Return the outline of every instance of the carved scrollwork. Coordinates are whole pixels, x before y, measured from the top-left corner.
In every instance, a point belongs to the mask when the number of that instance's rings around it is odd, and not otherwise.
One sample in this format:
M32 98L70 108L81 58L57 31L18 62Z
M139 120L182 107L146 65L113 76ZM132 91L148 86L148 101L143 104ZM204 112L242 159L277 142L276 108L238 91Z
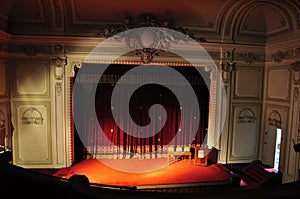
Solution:
M298 101L299 97L299 89L300 88L296 87L294 89L294 100L295 102Z
M55 67L54 75L56 80L62 80L64 75L64 66L67 65L67 58L65 57L63 58L59 57L55 57L57 58L52 58L51 61L52 65L56 66Z
M177 26L172 24L167 21L162 21L153 15L149 13L145 13L135 17L129 17L125 19L123 24L101 24L99 27L99 32L95 34L90 35L96 37L107 37L105 38L111 37L117 34L131 29L145 27L160 27L175 30L184 34L187 35L193 39L197 41L202 41L202 42L206 41L205 39L201 37L197 37L186 28L180 27L182 26Z
M170 30L174 30L180 32L196 41L205 41L205 38L197 37L187 29L179 26L175 26L166 21L162 21L158 19L154 16L148 13L133 17L129 17L125 19L123 24L108 24L100 25L98 33L91 35L97 37L110 37L115 36L114 39L119 42L125 41L125 43L129 48L136 49L136 55L140 56L141 61L144 63L150 63L153 59L153 57L159 55L159 50L168 50L172 42L182 41L182 40L186 41L188 38L174 38L179 35L170 34ZM147 30L139 30L129 33L125 31L144 27L160 27L164 29L157 30L159 29Z
M284 52L280 51L278 51L278 52L272 55L273 61L276 63L280 63L286 58L286 54Z
M289 66L291 66L293 71L294 71L294 74L293 78L295 84L297 84L295 85L300 84L300 61L297 61L293 63Z
M256 62L256 57L254 53L248 53L243 55L243 60L246 62L244 63L251 64Z
M273 110L270 114L268 120L267 120L269 124L269 125L274 126L277 128L281 128L282 122L282 120L279 112L275 110Z
M245 108L241 111L240 111L237 122L240 123L254 123L256 119L255 113L249 108Z
M235 49L234 49L230 52L231 51L226 51L225 55L225 61L222 60L220 64L220 69L222 76L223 81L225 88L227 88L231 80L231 74L235 67L234 56Z
M43 117L41 112L37 109L33 107L26 109L23 114L21 118L22 122L22 124L33 124L42 125L43 123L44 118Z

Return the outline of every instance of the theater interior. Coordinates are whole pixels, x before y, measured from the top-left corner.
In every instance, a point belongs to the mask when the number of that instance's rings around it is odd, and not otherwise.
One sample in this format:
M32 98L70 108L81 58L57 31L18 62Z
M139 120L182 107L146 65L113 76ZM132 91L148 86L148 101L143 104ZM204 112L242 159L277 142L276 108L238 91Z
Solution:
M2 194L10 197L88 198L98 199L115 198L274 198L300 198L300 193L300 47L300 2L296 0L156 0L149 1L125 0L111 1L107 0L2 0L0 8L0 187Z

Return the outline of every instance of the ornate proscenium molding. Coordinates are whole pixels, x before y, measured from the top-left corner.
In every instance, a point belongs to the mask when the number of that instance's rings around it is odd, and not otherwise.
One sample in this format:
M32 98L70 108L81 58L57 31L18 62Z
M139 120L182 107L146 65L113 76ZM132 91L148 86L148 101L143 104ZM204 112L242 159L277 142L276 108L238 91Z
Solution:
M124 41L128 47L136 49L136 55L139 55L143 63L150 63L153 59L154 56L158 56L159 49L167 50L171 42L175 42L183 39L181 38L174 38L172 34L167 30L174 30L180 32L194 40L198 42L204 42L205 38L197 37L187 29L179 26L174 25L166 21L162 21L158 19L154 16L148 13L133 17L129 17L125 19L123 24L108 24L100 25L98 33L91 35L97 37L102 37L106 38L114 36L119 34L118 38L114 38L119 42ZM161 31L149 32L148 31L140 32L134 32L134 34L126 34L126 31L129 30L144 27L150 27L165 28ZM152 34L152 43L149 43L149 35ZM143 41L143 37L148 39L147 44Z
M56 80L61 80L63 79L64 71L64 66L68 65L67 64L67 57L55 57L51 58L51 63L54 67L55 66L54 76Z
M226 52L226 54L225 61L221 60L220 65L220 72L221 72L224 85L225 89L226 88L229 86L231 78L231 74L235 67L234 56L235 49L234 48L231 52L229 51Z
M56 83L55 84L55 89L58 96L61 94L62 90L62 86L64 75L65 66L68 64L67 61L67 57L54 57L52 58L51 59L51 63L54 67L54 78Z

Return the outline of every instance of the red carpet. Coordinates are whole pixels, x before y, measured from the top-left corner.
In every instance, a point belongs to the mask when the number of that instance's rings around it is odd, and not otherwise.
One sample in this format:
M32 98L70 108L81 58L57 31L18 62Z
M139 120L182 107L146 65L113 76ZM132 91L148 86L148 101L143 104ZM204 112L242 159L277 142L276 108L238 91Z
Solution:
M96 159L89 159L78 163L69 168L62 169L55 173L54 176L69 178L75 174L85 175L91 183L103 184L121 186L136 186L155 185L178 184L193 183L220 182L229 181L229 170L221 164L216 164L205 167L203 166L197 166L190 162L184 160L176 162L156 171L144 173L129 173L116 170L107 166ZM142 164L149 165L151 160L151 164L159 164L160 161L167 161L163 158L158 159L147 159L143 160L135 159L109 159L109 161L115 161L116 164L121 164L125 167L137 164Z

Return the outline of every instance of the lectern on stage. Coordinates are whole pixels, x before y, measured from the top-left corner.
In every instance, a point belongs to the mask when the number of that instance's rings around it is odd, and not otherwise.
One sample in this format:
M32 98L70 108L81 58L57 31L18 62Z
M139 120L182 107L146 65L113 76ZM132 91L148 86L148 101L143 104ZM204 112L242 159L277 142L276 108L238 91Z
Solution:
M196 148L195 146L194 159L194 165L205 166L207 166L208 151L208 148L205 148L197 146Z

